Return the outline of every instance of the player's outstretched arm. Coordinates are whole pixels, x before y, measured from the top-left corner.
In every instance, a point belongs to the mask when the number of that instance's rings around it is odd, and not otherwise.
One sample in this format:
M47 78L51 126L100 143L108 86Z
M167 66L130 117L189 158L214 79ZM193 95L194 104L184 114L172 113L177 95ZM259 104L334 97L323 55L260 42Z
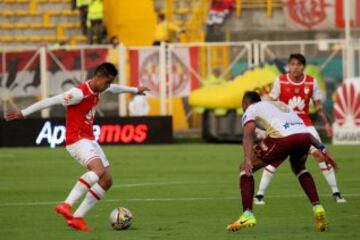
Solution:
M15 111L7 113L5 117L5 120L9 121L16 120L24 119L27 116L33 113L52 106L54 105L61 104L61 99L59 94L58 96L56 96L39 101L20 111Z
M14 112L10 112L6 113L5 118L6 121L20 120L24 118L24 117L21 111L12 111Z
M24 109L20 111L16 111L7 113L5 116L6 121L19 120L25 118L29 115L33 113L50 107L56 105L61 105L65 106L77 104L83 99L83 94L81 90L77 88L73 88L68 91L64 93L57 95L53 97L47 98L37 102Z
M141 95L146 95L146 92L149 91L150 91L150 89L144 86L140 86L139 88L138 86L138 93L136 94Z
M148 92L150 89L144 86L135 87L131 87L118 84L111 84L109 88L105 91L108 92L110 92L115 94L130 93L141 95L145 95L147 90Z

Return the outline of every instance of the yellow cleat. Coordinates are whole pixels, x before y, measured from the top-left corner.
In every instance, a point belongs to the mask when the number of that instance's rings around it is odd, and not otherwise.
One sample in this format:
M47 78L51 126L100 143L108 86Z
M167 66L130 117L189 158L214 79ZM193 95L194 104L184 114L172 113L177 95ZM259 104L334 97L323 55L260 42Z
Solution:
M327 230L329 226L329 222L326 217L326 214L324 209L321 205L317 205L312 209L314 210L315 220L315 227L318 231L323 232Z
M240 218L233 223L229 224L226 229L230 231L237 231L241 229L241 228L245 228L254 227L256 224L256 219L252 212L250 211L245 211L240 217Z

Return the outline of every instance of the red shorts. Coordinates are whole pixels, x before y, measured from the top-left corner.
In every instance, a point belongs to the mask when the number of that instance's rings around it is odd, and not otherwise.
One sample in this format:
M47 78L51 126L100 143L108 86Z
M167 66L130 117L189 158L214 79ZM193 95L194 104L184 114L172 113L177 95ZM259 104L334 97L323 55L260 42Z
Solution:
M300 134L294 134L286 137L280 138L266 138L254 147L255 156L260 160L267 164L284 161L290 155L290 161L295 162L303 160L307 155L309 151L311 144L311 137L309 133L302 133Z

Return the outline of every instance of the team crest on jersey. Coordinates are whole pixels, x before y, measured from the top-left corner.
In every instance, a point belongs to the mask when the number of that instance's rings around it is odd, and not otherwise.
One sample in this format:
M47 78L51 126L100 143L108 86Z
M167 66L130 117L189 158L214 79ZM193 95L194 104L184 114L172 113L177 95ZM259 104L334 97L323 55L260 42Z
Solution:
M304 87L304 92L305 94L309 94L310 90L307 86L305 89Z
M288 105L291 109L295 110L302 111L304 110L305 104L304 100L302 98L298 96L295 96L289 100Z

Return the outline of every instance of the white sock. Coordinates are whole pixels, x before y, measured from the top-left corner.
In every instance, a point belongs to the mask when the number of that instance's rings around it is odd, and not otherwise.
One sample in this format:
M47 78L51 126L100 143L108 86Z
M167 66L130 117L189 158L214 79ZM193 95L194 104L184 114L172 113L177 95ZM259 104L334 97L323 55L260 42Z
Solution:
M99 178L96 173L92 171L89 171L87 172L81 176L73 188L64 202L72 206L75 202L95 184L99 179Z
M258 191L256 195L264 195L265 192L268 186L271 181L272 177L273 177L275 172L276 172L276 168L271 165L267 165L264 169L261 180L260 182Z
M73 216L79 218L83 218L87 212L93 208L98 201L102 199L105 193L105 191L99 184L95 184L88 192L85 197L83 201L75 212Z
M337 186L336 178L334 170L332 167L328 168L327 164L325 162L322 162L318 163L325 178L332 191L332 193L339 192L339 190Z

